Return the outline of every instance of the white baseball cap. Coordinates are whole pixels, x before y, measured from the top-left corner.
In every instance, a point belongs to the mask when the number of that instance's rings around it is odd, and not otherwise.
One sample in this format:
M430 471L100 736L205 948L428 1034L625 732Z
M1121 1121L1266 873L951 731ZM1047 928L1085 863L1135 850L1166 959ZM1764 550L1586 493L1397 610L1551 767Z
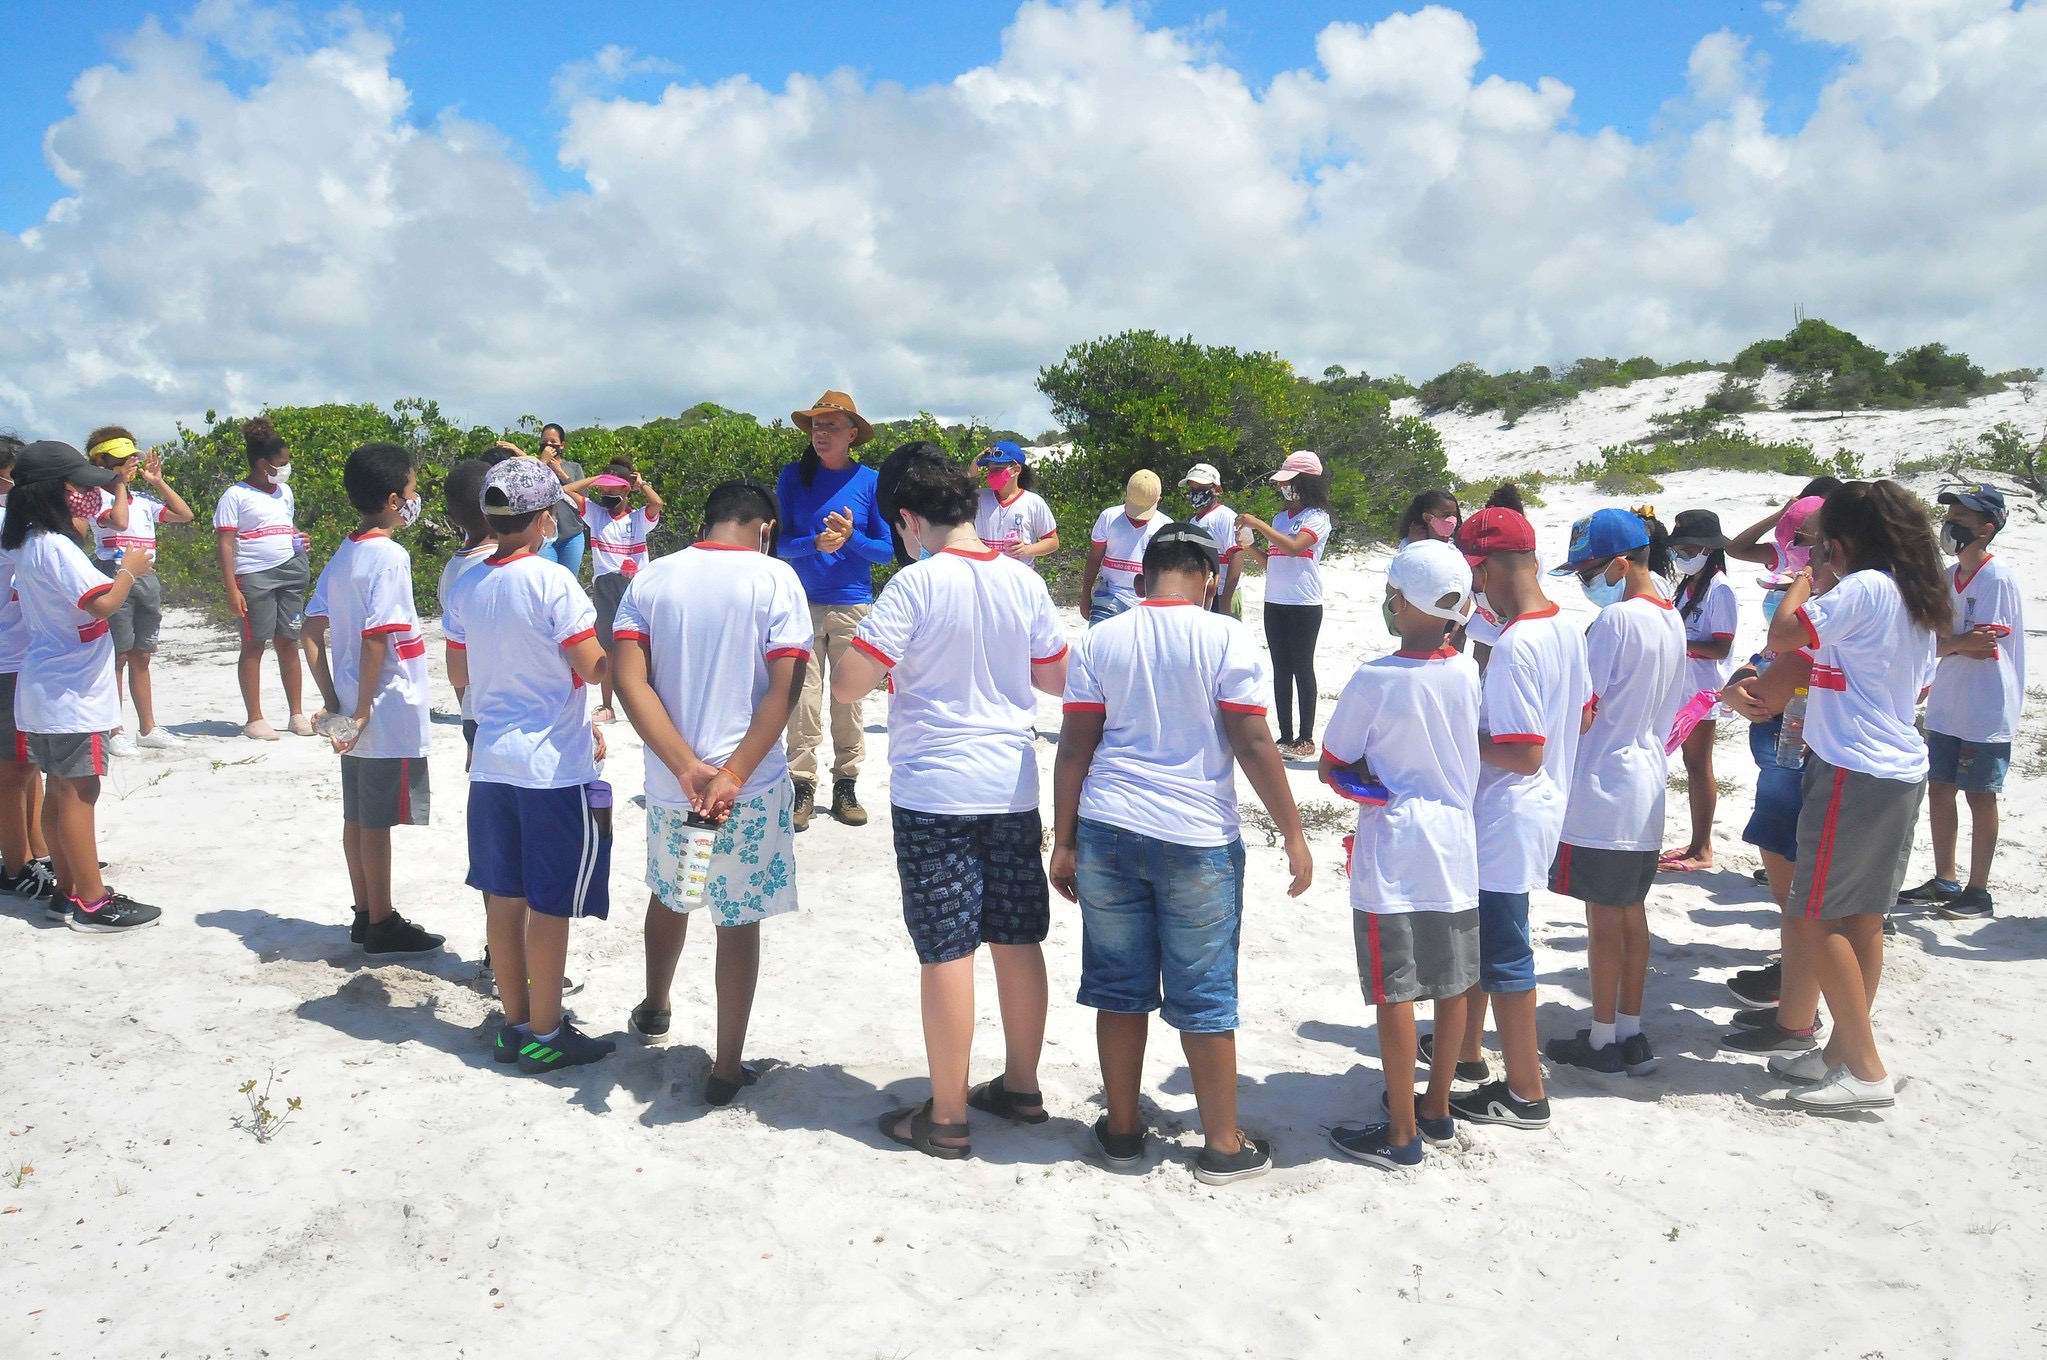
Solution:
M1181 486L1199 485L1219 487L1221 482L1220 474L1214 466L1204 463L1194 465L1182 479Z
M1413 607L1429 615L1460 624L1468 620L1471 605L1472 571L1462 552L1449 543L1432 539L1414 541L1395 554L1388 568L1387 583Z

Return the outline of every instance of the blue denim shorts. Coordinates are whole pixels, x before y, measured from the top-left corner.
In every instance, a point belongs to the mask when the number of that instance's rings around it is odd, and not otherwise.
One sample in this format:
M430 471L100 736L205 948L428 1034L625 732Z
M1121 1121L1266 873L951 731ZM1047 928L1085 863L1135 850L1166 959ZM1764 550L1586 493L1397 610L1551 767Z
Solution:
M1481 890L1478 897L1479 983L1483 991L1494 994L1532 991L1537 987L1529 919L1530 897L1528 893L1509 893Z
M1185 1033L1225 1033L1238 1027L1237 982L1245 858L1241 841L1210 848L1186 847L1082 818L1076 844L1076 876L1083 921L1081 1006L1130 1015L1161 1010L1166 1023Z
M1803 768L1788 768L1778 764L1776 750L1782 717L1749 726L1751 753L1759 769L1751 815L1742 833L1743 841L1794 863L1797 858L1797 825L1802 802Z
M1925 735L1930 765L1929 782L1952 785L1963 791L2001 792L2009 768L2011 753L2011 743L1971 742L1929 729Z

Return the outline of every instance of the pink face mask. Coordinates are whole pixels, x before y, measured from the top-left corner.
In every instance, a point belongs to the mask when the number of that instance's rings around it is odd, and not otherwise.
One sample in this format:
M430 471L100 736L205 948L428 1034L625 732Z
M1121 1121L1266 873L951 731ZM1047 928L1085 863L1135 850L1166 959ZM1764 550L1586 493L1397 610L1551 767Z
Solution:
M1014 468L997 466L988 469L987 477L988 485L998 492L1008 491L1015 483L1018 475Z
M1455 518L1432 516L1425 516L1426 523L1435 538L1446 541L1451 538L1458 526L1458 522Z
M1810 545L1797 543L1796 538L1808 519L1825 504L1821 497L1813 496L1796 501L1786 509L1775 527L1773 538L1776 555L1775 569L1762 578L1762 584L1772 588L1787 585L1794 574L1809 567L1812 549Z
M90 522L98 516L101 504L99 492L91 490L83 490L67 486L67 499L71 515L75 519Z

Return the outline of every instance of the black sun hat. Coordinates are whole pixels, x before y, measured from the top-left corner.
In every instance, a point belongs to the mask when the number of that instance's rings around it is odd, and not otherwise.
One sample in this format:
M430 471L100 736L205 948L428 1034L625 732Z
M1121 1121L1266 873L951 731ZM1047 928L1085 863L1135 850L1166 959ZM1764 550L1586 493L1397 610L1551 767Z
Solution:
M1723 533L1717 513L1709 510L1689 510L1678 513L1668 539L1671 547L1688 546L1711 550L1724 549L1731 542Z

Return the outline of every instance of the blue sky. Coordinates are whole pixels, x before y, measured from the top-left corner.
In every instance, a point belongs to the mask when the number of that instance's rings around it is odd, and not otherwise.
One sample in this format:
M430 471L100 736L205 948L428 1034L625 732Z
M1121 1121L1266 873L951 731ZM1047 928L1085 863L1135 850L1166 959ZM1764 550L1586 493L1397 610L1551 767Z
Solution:
M551 188L573 187L574 179L556 164L555 141L561 124L551 85L561 68L616 43L667 67L626 81L623 92L649 97L670 79L707 83L741 72L775 88L788 73L850 65L870 79L926 84L995 59L1016 5L978 0L905 0L885 6L758 0L743 5L617 0L602 4L533 3L528 0L437 0L408 8L363 4L363 13L401 17L393 70L411 88L416 121L451 107L496 127L523 147L528 165ZM1582 132L1610 125L1638 140L1648 133L1662 104L1682 90L1687 57L1698 39L1723 27L1745 36L1767 61L1771 129L1795 129L1839 53L1785 32L1770 5L1683 0L1459 0L1451 6L1475 20L1486 52L1479 73L1531 83L1550 75L1573 87L1576 124ZM42 132L69 112L69 87L81 71L112 58L121 39L154 14L174 27L190 8L104 0L83 4L9 0L0 6L0 49L11 53L4 132L0 132L0 229L19 231L34 224L63 190L43 160ZM1151 25L1200 29L1218 57L1259 87L1278 71L1314 66L1314 35L1334 20L1368 24L1419 5L1266 0L1225 8L1198 0L1157 0L1139 7Z

